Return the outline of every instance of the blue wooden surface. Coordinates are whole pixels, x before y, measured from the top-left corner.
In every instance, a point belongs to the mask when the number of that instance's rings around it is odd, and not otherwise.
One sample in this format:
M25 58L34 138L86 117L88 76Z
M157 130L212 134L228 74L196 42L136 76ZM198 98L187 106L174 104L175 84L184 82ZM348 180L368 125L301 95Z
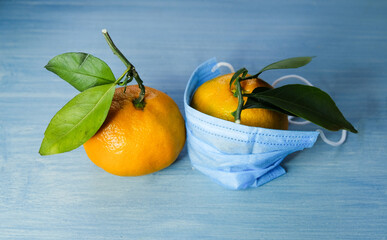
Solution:
M108 1L96 0L42 1L0 0L0 239L387 239L387 161L386 157L387 111L387 26L387 1L346 1L342 0L316 1L303 0L295 1L278 0L274 1ZM290 73L300 74L331 95L345 115L359 131L358 135L350 134L344 146L333 148L319 140L313 148L289 156L283 163L287 174L259 188L242 191L230 191L222 188L200 173L192 169L185 149L171 167L154 174L133 178L116 177L105 172L89 161L82 147L69 153L45 157L39 156L38 151L45 128L55 112L76 94L76 90L42 67L54 56L67 51L82 51L90 53L106 61L118 76L124 71L122 63L112 54L100 32L102 28L107 28L120 49L135 65L147 85L168 93L182 109L184 87L192 71L202 62L214 56L219 60L230 62L237 68L244 66L252 72L269 63L287 57L310 55L317 56L310 65L302 69L266 72L261 76L269 82L282 75ZM338 139L338 133L328 133L329 138ZM314 130L316 126L309 126L302 129Z

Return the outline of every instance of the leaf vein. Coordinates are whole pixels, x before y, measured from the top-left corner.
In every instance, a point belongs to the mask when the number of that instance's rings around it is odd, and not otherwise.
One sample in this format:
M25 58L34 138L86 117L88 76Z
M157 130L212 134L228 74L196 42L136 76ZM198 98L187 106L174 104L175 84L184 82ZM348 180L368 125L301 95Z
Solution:
M58 67L49 67L47 68L54 69L59 69L57 70L68 72L87 76L97 78L104 81L110 83L112 83L116 80L114 79L115 80L108 79L94 75L84 73L76 71L71 71Z
M86 57L84 57L81 63L78 68L81 68L84 63L85 63L88 58L90 54L87 54Z

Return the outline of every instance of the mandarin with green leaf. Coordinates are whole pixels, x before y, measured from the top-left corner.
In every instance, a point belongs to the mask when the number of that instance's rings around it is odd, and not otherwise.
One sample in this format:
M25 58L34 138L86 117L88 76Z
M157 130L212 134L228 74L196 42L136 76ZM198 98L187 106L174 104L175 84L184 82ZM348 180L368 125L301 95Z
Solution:
M145 87L136 69L117 48L114 44L106 30L102 30L104 36L112 51L125 63L126 69L120 77L116 80L108 65L101 60L87 53L67 53L56 56L45 67L65 80L81 92L66 104L53 118L47 128L39 152L42 156L61 153L73 150L83 144L89 158L98 166L110 173L121 176L137 176L153 173L169 166L176 160L185 143L185 127L184 120L176 103L167 94L149 87ZM134 79L139 86L134 85L126 86ZM117 85L125 87L116 88Z
M318 88L311 86L296 84L289 84L275 89L257 76L268 70L298 68L304 66L310 62L313 57L295 57L278 61L268 65L260 70L257 74L249 75L247 68L242 68L234 73L220 76L206 82L199 87L194 94L192 99L191 106L196 109L206 114L229 121L250 126L286 130L288 126L287 115L304 118L304 119L321 126L329 130L336 131L342 129L357 133L357 131L348 120L347 121L330 96L326 93Z
M194 109L214 117L234 122L234 116L231 114L237 109L238 103L238 99L235 95L235 85L230 86L230 80L234 74L230 73L212 79L204 83L197 89L192 98L191 105ZM288 121L286 115L275 111L261 108L244 109L241 114L241 124L250 126L284 130L288 129ZM253 78L241 82L242 92L243 94L251 93L255 88L260 87L273 88L271 85L259 78ZM244 97L244 101L246 101L248 97Z

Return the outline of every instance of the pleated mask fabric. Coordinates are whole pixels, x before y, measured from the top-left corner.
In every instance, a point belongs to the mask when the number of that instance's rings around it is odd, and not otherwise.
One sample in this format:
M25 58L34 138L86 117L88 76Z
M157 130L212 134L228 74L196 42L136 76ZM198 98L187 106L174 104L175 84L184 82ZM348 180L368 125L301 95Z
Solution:
M213 117L200 112L194 109L190 106L191 98L198 87L203 83L220 75L219 70L211 71L217 63L216 59L212 58L203 63L194 71L189 80L184 93L184 103L186 119L187 137L187 147L190 160L193 167L209 177L219 184L230 189L243 189L260 186L284 174L285 170L280 165L283 159L291 153L312 147L317 139L319 132L315 131L302 131L276 130L242 125Z

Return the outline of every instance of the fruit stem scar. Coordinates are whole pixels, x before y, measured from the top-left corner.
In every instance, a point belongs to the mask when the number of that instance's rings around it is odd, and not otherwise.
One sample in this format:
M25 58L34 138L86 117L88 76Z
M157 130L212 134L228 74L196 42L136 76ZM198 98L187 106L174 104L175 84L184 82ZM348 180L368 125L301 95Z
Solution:
M102 29L102 33L109 46L115 55L117 55L119 58L125 65L128 69L127 68L127 73L128 77L133 78L135 79L140 89L140 93L138 98L133 101L133 103L137 109L138 108L143 109L145 105L144 101L145 95L145 86L143 85L143 81L142 81L133 64L132 65L129 61L116 46L110 36L107 30L106 29ZM115 83L118 84L118 82Z

